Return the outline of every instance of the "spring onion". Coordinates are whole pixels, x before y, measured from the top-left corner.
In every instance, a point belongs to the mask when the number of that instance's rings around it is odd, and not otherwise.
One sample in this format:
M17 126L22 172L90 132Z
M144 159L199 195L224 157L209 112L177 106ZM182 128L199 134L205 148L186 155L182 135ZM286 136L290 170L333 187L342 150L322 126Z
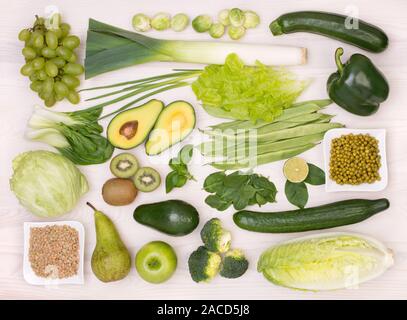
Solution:
M298 47L244 44L227 42L208 42L164 40L151 38L140 34L128 31L90 19L87 37L85 68L85 75L87 79L103 73L134 65L156 61L169 61L211 64L223 64L227 56L231 53L236 53L246 65L256 65L256 61L260 61L266 65L297 65L306 63L306 49Z

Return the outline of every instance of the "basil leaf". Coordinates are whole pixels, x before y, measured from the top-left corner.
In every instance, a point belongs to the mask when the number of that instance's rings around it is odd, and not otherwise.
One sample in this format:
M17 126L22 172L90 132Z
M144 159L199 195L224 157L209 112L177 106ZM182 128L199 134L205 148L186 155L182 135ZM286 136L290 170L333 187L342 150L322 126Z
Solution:
M169 193L172 189L176 187L179 188L185 185L187 181L188 180L186 176L180 175L177 171L173 171L169 173L166 178L166 193Z
M285 186L285 193L288 201L292 204L302 209L304 208L308 200L308 193L306 185L304 182L298 183L293 183L287 180Z
M210 195L205 199L205 203L209 205L209 206L218 210L219 211L223 211L227 209L231 204L231 203L224 200L218 196L216 195Z
M193 145L189 144L187 145L186 145L180 150L179 154L179 158L182 163L186 165L187 164L189 163L192 158L193 154Z
M226 176L224 172L220 171L221 172L216 172L211 174L205 179L203 187L205 191L209 192L210 193L221 193L223 189L223 183L225 176Z
M325 184L325 174L323 170L316 166L310 163L308 163L309 168L309 172L304 182L305 182L312 185L321 185Z

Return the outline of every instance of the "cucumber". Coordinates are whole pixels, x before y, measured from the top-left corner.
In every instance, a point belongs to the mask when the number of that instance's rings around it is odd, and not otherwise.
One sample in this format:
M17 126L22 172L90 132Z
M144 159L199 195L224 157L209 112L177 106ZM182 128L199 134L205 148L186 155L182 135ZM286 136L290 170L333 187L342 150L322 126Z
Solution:
M181 200L169 200L155 203L140 205L135 209L133 217L139 223L170 235L177 236L182 236L190 233L199 225L199 215L195 207Z
M302 11L289 13L282 15L272 22L269 27L273 35L278 35L299 32L308 32L326 36L335 39L351 44L368 51L378 53L386 49L388 45L388 38L384 31L377 27L359 19L357 28L349 28L348 24L352 27L353 20L348 21L350 18L346 16L332 13L313 11Z
M286 233L325 229L357 223L367 219L375 214L385 210L389 208L389 200L383 199L372 200L356 199L342 201L311 208L279 212L267 212L241 211L235 213L233 219L236 225L243 229L256 232L271 233Z

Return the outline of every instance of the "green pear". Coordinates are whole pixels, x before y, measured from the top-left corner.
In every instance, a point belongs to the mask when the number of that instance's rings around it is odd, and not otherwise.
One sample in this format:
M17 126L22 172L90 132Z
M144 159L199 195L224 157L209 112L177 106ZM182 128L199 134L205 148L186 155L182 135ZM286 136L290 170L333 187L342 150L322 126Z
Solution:
M99 280L103 282L109 282L121 280L129 274L131 267L131 255L122 241L118 232L115 226L109 217L104 214L103 212L99 211L89 203L86 204L94 210L94 212L97 242L92 256L91 263L92 271Z

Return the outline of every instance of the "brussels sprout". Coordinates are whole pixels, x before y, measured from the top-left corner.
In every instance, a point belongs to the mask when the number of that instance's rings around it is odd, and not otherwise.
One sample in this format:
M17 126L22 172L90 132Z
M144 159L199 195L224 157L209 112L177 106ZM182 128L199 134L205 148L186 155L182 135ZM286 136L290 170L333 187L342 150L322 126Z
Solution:
M171 22L171 16L167 13L158 13L153 17L151 21L151 25L154 29L158 31L162 31L168 29L170 26Z
M177 13L171 20L171 29L177 32L183 31L188 25L189 23L189 17L185 14L181 13Z
M211 37L215 38L219 38L223 36L225 31L225 28L223 24L218 22L213 24L212 25L209 30L209 33Z
M134 15L132 19L132 25L135 30L139 32L145 32L150 30L151 28L150 22L150 18L144 14L140 13L135 15Z
M235 27L242 27L245 21L245 15L243 11L241 9L237 8L234 8L230 10L229 14L229 18L231 25Z
M200 15L195 18L194 18L192 22L192 26L196 32L203 33L203 32L207 32L210 28L212 24L212 18L208 15Z
M230 26L228 30L228 33L231 39L236 40L238 40L244 36L245 34L246 29L242 26L238 27Z
M218 15L218 18L220 22L221 23L225 26L226 26L230 25L229 14L229 10L227 9L223 9L225 10L221 10Z
M249 11L245 11L245 19L244 26L246 29L249 28L255 28L260 23L260 19L258 15L253 11L247 10Z

